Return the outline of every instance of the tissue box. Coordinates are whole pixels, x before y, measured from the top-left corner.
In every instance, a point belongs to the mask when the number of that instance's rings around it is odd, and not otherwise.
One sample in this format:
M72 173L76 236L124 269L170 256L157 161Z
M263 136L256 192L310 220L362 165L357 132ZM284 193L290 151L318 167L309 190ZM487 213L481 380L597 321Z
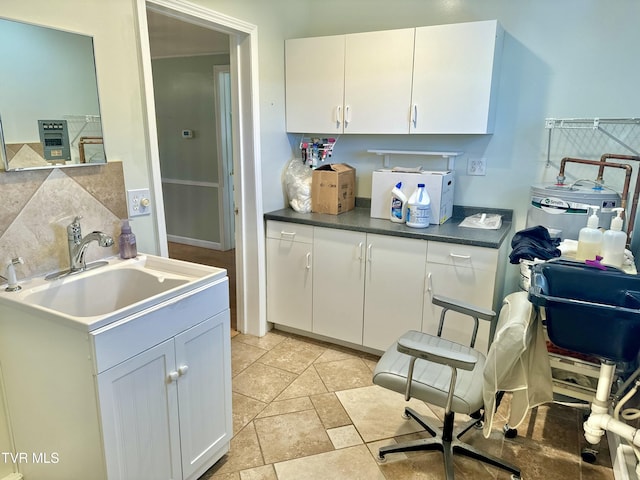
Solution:
M402 182L402 191L409 198L419 183L424 183L431 200L431 224L441 224L451 218L453 210L454 180L453 171L424 171L415 173L403 172L395 172L390 169L381 169L373 172L372 178L371 217L389 219L389 215L391 192L393 188L398 182Z
M336 215L351 210L355 208L355 169L347 164L327 164L319 167L314 170L312 174L311 199L311 208L312 212L333 214Z

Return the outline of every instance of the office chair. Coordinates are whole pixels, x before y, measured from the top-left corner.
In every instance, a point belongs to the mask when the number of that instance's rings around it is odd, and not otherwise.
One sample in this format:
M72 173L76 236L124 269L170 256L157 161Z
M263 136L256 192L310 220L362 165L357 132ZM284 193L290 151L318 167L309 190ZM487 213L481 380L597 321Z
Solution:
M432 301L436 305L443 307L437 336L410 330L399 338L383 355L378 362L373 375L373 383L383 387L404 394L407 401L413 397L428 403L444 408L444 420L442 430L409 407L405 408L404 418L413 418L433 437L379 448L379 461L383 462L388 453L429 450L442 450L444 458L444 467L447 480L454 480L453 454L458 453L511 472L513 479L521 479L521 472L517 467L464 443L459 438L480 422L483 405L483 375L486 357L474 348L479 319L491 322L490 342L495 332L496 314L492 310L482 309L445 297L434 295ZM469 347L445 339L440 336L447 311L454 311L474 318L475 324ZM455 413L470 415L472 419L457 432L453 431Z

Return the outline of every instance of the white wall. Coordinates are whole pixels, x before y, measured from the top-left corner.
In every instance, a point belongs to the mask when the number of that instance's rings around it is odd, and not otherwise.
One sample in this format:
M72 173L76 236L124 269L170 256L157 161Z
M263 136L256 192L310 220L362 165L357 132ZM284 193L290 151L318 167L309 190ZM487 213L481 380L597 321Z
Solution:
M198 0L200 4L256 24L259 28L263 190L265 211L284 206L280 178L282 167L292 154L283 143L284 117L284 90L283 39L290 38L491 19L498 19L506 30L495 133L489 136L340 136L332 160L352 164L358 171L357 196L370 196L370 171L381 166L380 158L365 153L370 148L444 149L465 151L468 157L456 162L457 187L454 203L512 208L516 211L516 228L524 227L529 188L532 184L555 177L558 167L546 168L547 132L543 124L546 117L632 117L640 115L640 98L637 79L640 65L633 52L640 43L640 31L636 24L640 14L640 2L633 0L606 2L599 0L538 0L534 1L490 0L479 2L472 0L447 1L425 0L312 0L268 1ZM469 156L487 157L487 175L483 177L466 176L466 161ZM292 136L288 142L294 146L298 140Z
M96 0L77 2L51 2L47 0L3 0L0 15L5 18L24 21L93 36L96 61L96 67L106 153L109 160L122 160L126 182L126 189L150 187L149 156L146 140L144 105L141 88L142 82L138 56L138 30L136 24L135 2L131 0L111 0L107 2ZM137 217L135 225L139 251L158 253L157 232L154 216L146 217Z

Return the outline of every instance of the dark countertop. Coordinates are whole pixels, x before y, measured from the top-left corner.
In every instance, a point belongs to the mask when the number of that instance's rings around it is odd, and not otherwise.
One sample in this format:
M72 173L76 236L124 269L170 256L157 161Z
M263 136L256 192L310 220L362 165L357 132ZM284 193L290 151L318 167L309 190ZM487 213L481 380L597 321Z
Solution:
M458 206L454 206L452 218L440 225L431 225L427 228L419 229L408 227L403 224L394 223L389 220L370 217L370 208L363 206L357 206L353 210L337 215L314 213L299 213L290 208L283 209L263 214L265 219L324 227L403 237L492 248L499 248L512 228L512 210ZM502 227L497 230L488 230L462 227L458 226L461 221L468 216L477 213L497 213L502 215Z

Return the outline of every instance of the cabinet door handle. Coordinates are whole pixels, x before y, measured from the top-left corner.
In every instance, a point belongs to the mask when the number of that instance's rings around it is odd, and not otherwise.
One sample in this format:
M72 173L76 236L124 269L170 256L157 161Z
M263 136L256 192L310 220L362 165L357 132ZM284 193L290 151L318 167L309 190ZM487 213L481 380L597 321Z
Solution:
M177 369L179 376L182 376L186 374L189 368L188 365L182 365Z
M359 242L359 243L357 247L357 259L361 261L363 260L363 242Z
M432 279L432 274L430 271L427 275L425 285L426 288L425 291L427 293L431 296L433 292Z
M335 119L336 125L338 128L341 124L342 122L342 107L341 105L337 105L335 111Z
M465 260L471 259L471 255L464 255L452 253L450 253L450 257L452 258L463 259L467 259Z
M281 237L295 237L296 233L297 232L290 232L282 230L280 233Z
M414 104L412 110L412 122L415 129L417 126L418 111L418 107L417 104Z
M308 270L312 269L311 268L311 254L310 252L306 254L306 264L305 268Z
M348 125L351 121L351 109L349 105L345 106L345 109L344 124L346 128Z
M368 244L367 249L367 260L370 264L372 260L372 244Z
M168 383L173 383L171 382L177 381L180 375L178 372L179 371L171 371L168 375Z

